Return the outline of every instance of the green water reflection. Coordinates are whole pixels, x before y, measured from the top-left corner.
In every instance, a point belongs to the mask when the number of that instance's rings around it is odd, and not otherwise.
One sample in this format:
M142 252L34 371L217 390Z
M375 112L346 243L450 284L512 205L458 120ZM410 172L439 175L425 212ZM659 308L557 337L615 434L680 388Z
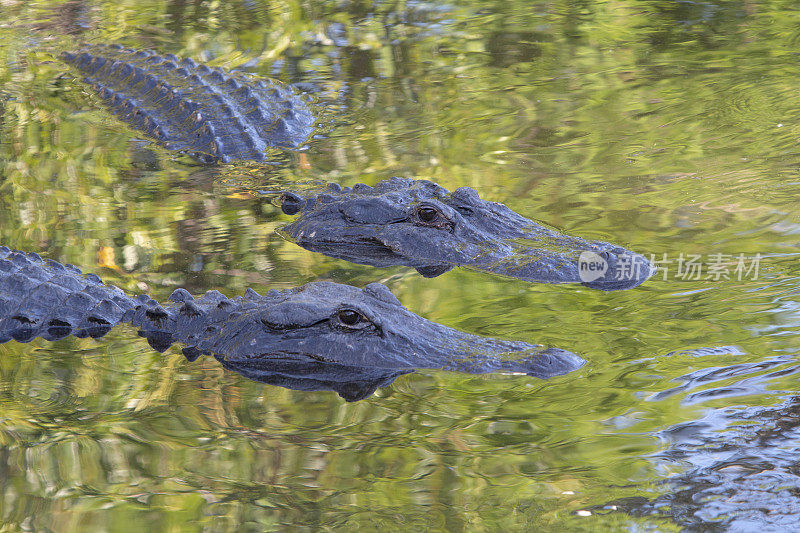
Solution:
M333 393L304 393L248 382L207 359L188 364L176 349L157 355L130 329L118 328L104 339L0 344L0 520L11 530L307 530L326 529L480 531L680 527L663 515L643 516L593 510L611 500L661 494L660 481L686 465L654 457L671 445L663 430L700 419L713 409L744 405L769 406L796 390L795 355L800 348L798 234L800 94L797 90L800 12L787 2L533 2L529 0L382 3L272 1L196 2L11 2L0 5L0 243L80 266L127 290L165 299L177 285L199 293L214 287L229 295L326 279L356 285L384 281L409 309L431 320L473 333L554 345L583 355L590 363L577 373L544 382L517 376L472 376L432 371L403 376L368 400L348 405ZM291 220L257 191L311 181L371 184L394 175L429 178L452 190L465 184L529 217L586 238L608 240L648 255L762 254L758 280L678 280L674 263L638 289L608 294L572 286L538 286L461 269L427 280L404 268L378 269L326 258L283 241L274 230ZM56 56L82 40L154 48L311 87L327 112L325 135L302 152L270 154L274 165L205 168L150 143L108 115ZM740 364L738 370L699 380L696 373Z

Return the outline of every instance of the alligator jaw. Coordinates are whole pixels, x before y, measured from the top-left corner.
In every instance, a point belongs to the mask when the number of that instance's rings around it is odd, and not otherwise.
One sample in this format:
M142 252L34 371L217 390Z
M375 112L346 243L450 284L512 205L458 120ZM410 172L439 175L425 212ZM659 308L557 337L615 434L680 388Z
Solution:
M566 350L518 341L511 341L474 335L451 329L439 324L426 321L414 324L419 339L415 338L413 352L419 368L437 368L478 374L499 372L521 374L544 379L566 374L582 367L586 362L583 358ZM410 343L411 339L394 339L393 342L400 344L404 341Z
M353 340L339 339L323 334L316 341L312 336L303 342L317 346L325 355L290 353L285 347L298 341L255 336L257 342L240 342L239 346L253 345L253 352L244 348L238 351L228 349L226 355L218 355L213 348L209 352L227 366L238 371L279 368L284 367L320 366L347 367L355 374L368 372L389 373L394 372L409 373L419 369L440 369L478 374L491 373L515 373L545 379L566 374L582 367L586 362L583 358L569 351L521 342L508 341L471 335L433 323L424 324L422 317L416 317L420 320L404 326L411 331L400 334L389 333L382 338L359 338L357 342L358 353L347 352L356 345ZM264 346L269 344L282 346L274 351L264 351ZM423 337L432 334L432 338Z
M382 267L401 265L413 267L424 277L429 278L436 277L452 269L455 265L447 262L432 264L425 260L416 261L395 252L389 245L373 235L366 234L363 228L340 227L330 228L325 232L328 236L316 234L306 235L301 232L295 232L290 224L275 231L286 240L293 242L304 248L327 256L360 264ZM349 246L342 246L342 239L349 243Z
M267 358L263 360L253 359L246 361L240 361L216 357L225 368L236 372L251 380L297 390L333 390L348 402L358 401L372 395L377 388L390 385L397 377L412 372L411 370L397 370L375 369L311 361Z
M491 239L484 233L457 230L449 233L406 225L395 225L390 227L374 228L384 245L400 257L406 255L406 264L416 267L421 262L464 267L532 282L554 284L579 283L590 288L608 291L628 289L638 286L652 276L655 270L646 258L616 245L600 241L590 241L562 234L541 226L523 229L507 228L504 233L509 237Z
M377 388L388 386L399 376L414 372L415 368L375 368L316 361L303 354L263 354L259 356L242 360L219 356L215 356L225 368L236 372L251 380L297 390L333 390L348 402L358 401L372 395ZM586 362L572 353L554 348L544 349L533 347L532 353L514 360L498 361L494 370L499 372L524 374L544 378L565 374L582 366ZM487 368L474 353L472 357L473 366L469 367L469 360L463 360L452 369L483 373Z

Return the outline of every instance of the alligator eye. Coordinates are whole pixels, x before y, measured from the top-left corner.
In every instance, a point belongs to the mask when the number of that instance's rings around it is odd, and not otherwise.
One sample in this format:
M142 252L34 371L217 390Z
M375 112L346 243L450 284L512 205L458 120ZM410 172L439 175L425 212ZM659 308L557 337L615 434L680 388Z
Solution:
M361 320L361 316L358 312L351 310L346 309L338 312L337 316L342 324L348 326L354 326L358 324Z
M440 210L433 206L427 205L420 205L414 210L413 221L416 225L441 229L452 230L452 223Z
M354 330L367 328L371 325L370 321L358 311L351 309L340 309L335 315L339 326L349 329L354 329Z
M433 223L437 219L439 215L438 211L433 208L429 207L420 207L417 211L417 215L422 222Z

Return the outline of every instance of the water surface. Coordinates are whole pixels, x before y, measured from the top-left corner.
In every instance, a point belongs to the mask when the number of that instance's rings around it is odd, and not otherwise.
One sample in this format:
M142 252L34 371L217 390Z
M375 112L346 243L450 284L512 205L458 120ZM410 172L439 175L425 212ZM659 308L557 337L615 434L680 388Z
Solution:
M401 377L366 400L348 404L331 392L299 392L251 382L204 358L189 364L176 348L158 355L131 328L117 327L105 339L0 344L0 520L12 529L53 530L378 530L485 531L790 527L798 519L796 401L800 319L800 277L798 40L800 12L779 2L398 2L140 2L3 2L0 29L0 243L82 267L131 292L147 292L162 300L178 285L197 293L214 288L230 296L326 279L354 285L383 281L410 310L431 320L472 333L559 346L589 360L583 370L554 379L423 371ZM636 290L607 293L576 286L536 285L459 268L429 280L406 268L378 269L323 257L284 241L274 230L291 220L259 192L308 182L373 183L394 175L432 179L449 189L468 185L524 215L585 238L611 241L661 261L661 272ZM302 151L270 153L271 165L199 166L188 157L163 150L113 118L56 57L80 41L147 47L298 84L325 108L322 136ZM698 255L703 271L679 276L679 260ZM757 253L759 270L740 277L735 270L740 256L751 266Z

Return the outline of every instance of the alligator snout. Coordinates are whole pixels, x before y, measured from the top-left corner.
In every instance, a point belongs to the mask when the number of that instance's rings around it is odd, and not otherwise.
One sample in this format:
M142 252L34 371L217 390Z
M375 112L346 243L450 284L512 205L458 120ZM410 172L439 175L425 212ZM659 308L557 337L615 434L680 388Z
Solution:
M595 254L585 252L580 255L578 261L579 276L583 285L590 288L607 291L624 290L638 286L656 273L656 268L643 256L616 246L612 251ZM596 261L593 270L591 261ZM595 260L600 257L600 261Z

